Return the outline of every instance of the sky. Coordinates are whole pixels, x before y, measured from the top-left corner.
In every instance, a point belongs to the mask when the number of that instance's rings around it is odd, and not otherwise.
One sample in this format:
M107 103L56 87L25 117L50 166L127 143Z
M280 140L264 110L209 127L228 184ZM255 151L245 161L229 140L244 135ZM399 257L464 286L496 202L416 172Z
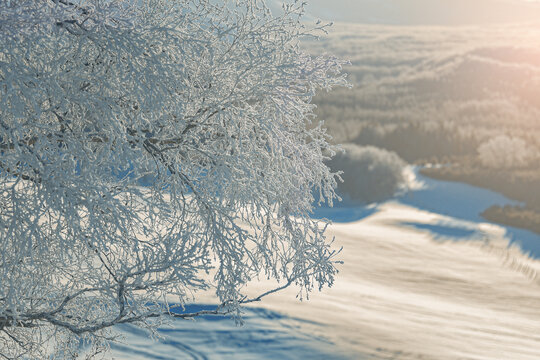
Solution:
M507 23L540 22L540 0L308 0L308 11L313 17L325 20L371 24L418 25L476 25L494 23Z

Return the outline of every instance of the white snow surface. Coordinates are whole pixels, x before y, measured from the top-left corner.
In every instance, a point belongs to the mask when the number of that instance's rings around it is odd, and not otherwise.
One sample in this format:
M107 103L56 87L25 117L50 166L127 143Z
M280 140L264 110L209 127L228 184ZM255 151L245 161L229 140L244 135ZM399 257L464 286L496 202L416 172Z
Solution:
M119 328L126 336L125 344L114 347L110 356L116 359L443 359L540 359L540 250L540 236L529 232L486 223L476 214L491 204L510 201L495 193L461 184L422 179L424 185L399 198L383 204L364 207L321 209L314 215L328 217L335 221L329 228L328 236L335 236L336 245L344 247L339 259L344 261L334 287L311 294L309 300L297 301L295 289L291 288L265 298L263 302L246 310L246 324L239 328L228 318L200 318L194 321L178 320L169 328L162 330L163 339L152 341L145 332L126 326ZM248 291L256 294L272 285L263 281L254 284Z

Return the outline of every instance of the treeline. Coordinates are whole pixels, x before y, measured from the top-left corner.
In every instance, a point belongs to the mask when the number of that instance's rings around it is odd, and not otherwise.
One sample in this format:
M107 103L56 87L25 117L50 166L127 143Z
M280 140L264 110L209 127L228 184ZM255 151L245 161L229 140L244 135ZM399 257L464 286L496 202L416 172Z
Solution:
M536 211L523 207L506 205L507 206L493 206L484 211L481 215L483 217L489 221L503 224L509 226L524 228L540 234L540 213Z
M510 168L529 167L535 162L540 161L540 133L533 133L522 131L518 129L493 129L460 125L450 122L427 122L393 123L381 124L373 122L358 123L353 136L347 141L363 146L374 146L395 152L402 158L411 163L422 162L447 163L464 156L478 158L483 166L494 168Z
M540 166L532 166L527 169L515 169L505 168L495 169L483 166L477 158L466 157L449 166L425 168L420 170L422 175L441 180L463 182L471 185L489 189L501 193L509 198L522 202L526 206L493 206L484 211L481 215L487 220L493 222L515 227L523 228L540 234Z
M411 163L422 161L444 162L453 157L475 154L484 136L479 136L476 132L466 131L451 123L403 123L382 125L378 124L368 123L362 126L357 136L351 141L357 144L374 146L396 152L402 158Z
M506 171L498 169L485 168L481 166L473 159L464 159L460 162L451 166L424 168L420 170L421 174L440 180L464 182L471 185L489 189L501 193L510 198L526 203L530 210L540 212L540 168L519 170Z

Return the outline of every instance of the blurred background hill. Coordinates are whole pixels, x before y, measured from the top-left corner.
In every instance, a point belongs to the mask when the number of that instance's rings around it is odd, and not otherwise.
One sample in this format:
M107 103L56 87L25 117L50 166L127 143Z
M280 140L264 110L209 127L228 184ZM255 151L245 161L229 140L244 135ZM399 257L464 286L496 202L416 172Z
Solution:
M540 46L540 25L524 23L454 26L407 26L336 23L328 35L318 40L307 40L303 46L314 55L328 52L349 60L352 64L345 68L354 89L338 89L329 93L322 93L315 98L318 117L324 119L336 143L351 143L361 146L371 146L394 152L409 163L431 166L421 169L424 175L443 180L459 181L494 190L523 203L522 206L492 208L483 213L487 220L530 229L540 233Z

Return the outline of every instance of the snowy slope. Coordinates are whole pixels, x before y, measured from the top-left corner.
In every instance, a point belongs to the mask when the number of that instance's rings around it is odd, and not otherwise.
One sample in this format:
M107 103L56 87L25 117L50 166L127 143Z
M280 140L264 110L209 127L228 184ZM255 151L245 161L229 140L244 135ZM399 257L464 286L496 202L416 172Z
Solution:
M115 344L109 356L116 359L128 359L132 360L155 359L169 360L186 359L229 359L233 360L254 359L344 359L348 357L339 354L339 349L323 337L318 337L301 330L308 321L293 318L268 310L255 308L246 310L245 316L246 324L238 328L230 318L205 316L192 321L188 320L177 320L169 327L162 328L160 332L163 338L155 340L150 338L148 333L130 325L125 325L118 327L125 337L122 344ZM193 311L205 309L214 309L216 306L192 306L187 309Z
M147 335L129 327L120 328L127 336L127 344L114 347L114 357L120 359L385 359L540 359L540 262L524 255L518 247L507 248L512 239L538 256L537 247L540 239L537 235L482 222L476 214L486 206L506 200L497 194L461 184L422 179L426 185L401 198L378 206L321 210L318 214L337 220L328 231L344 249L341 255L344 264L333 288L312 294L309 301L296 301L294 288L265 298L263 303L246 311L246 326L237 329L231 320L219 318L200 319L195 322L175 321L171 329L164 329L165 338L156 343L149 340ZM249 290L254 294L271 285L258 282Z

